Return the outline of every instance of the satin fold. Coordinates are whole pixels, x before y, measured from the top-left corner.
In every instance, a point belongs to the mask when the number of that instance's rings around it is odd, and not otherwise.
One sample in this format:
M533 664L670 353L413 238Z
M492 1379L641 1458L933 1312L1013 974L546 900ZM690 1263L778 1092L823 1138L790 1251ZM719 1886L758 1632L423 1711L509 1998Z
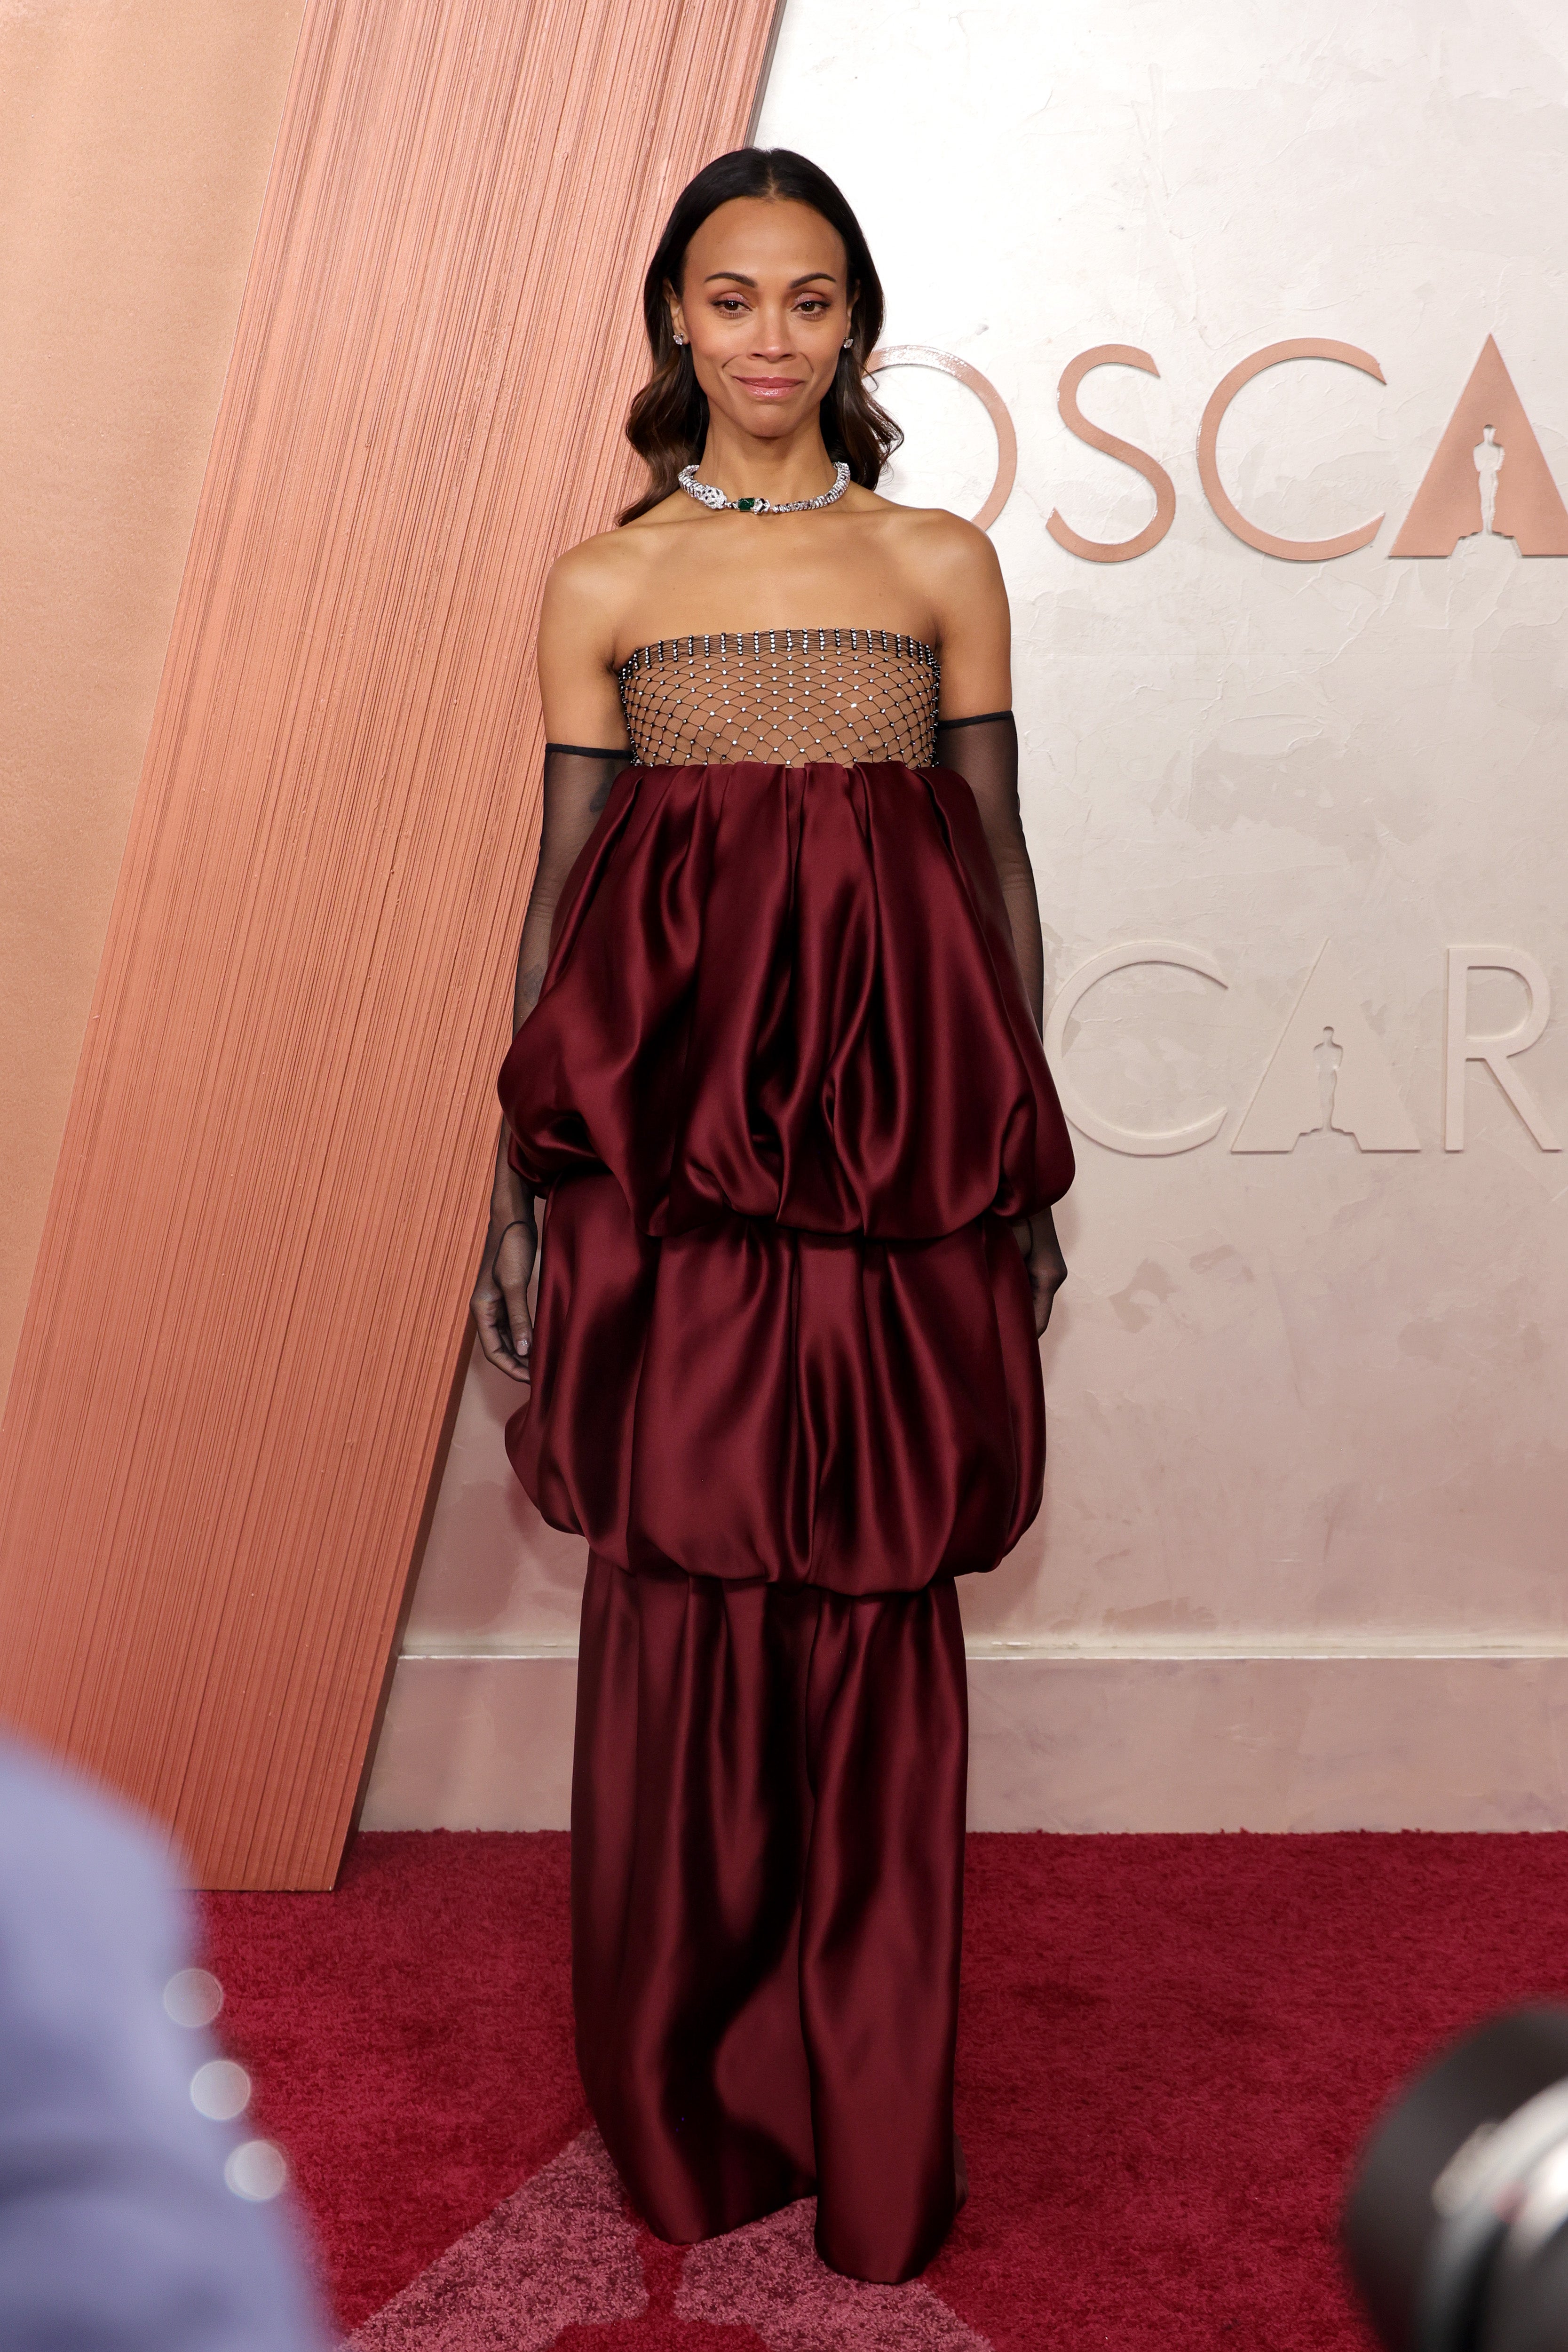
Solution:
M728 767L624 771L569 883L538 1004L518 1031L498 1081L517 1166L549 1194L536 1323L532 1397L507 1433L514 1466L546 1517L622 1568L818 1587L859 1595L916 1590L943 1576L987 1570L1016 1543L1040 1507L1046 1436L1027 1271L1006 1223L1053 1202L1071 1181L1071 1148L1010 953L1005 908L971 793L951 771L740 762Z
M520 1168L541 1187L572 1171L602 1166L616 1177L640 1231L662 1237L734 1213L809 1231L910 1240L946 1234L985 1213L1023 1216L1061 1195L1072 1177L1071 1148L1009 948L1006 912L972 793L952 771L741 763L725 767L623 771L570 881L538 1004L517 1033L498 1080Z

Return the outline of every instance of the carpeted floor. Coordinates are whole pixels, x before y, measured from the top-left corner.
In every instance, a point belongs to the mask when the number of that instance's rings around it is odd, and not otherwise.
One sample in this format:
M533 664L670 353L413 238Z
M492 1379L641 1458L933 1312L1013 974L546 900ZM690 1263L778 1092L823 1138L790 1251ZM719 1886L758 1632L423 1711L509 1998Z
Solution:
M227 1989L222 2030L256 2080L256 2120L288 2149L340 2320L372 2352L557 2344L573 2352L992 2352L1113 2347L1115 2352L1361 2352L1367 2341L1340 2284L1332 2232L1346 2163L1381 2101L1435 2045L1482 2013L1531 1997L1568 1998L1568 1836L972 1837L958 2112L973 2188L969 2205L921 2288L839 2297L808 2254L806 2208L688 2255L661 2246L623 2215L582 2105L570 2053L565 1837L433 1833L361 1837L334 1895L226 1895L205 1897L212 1964Z

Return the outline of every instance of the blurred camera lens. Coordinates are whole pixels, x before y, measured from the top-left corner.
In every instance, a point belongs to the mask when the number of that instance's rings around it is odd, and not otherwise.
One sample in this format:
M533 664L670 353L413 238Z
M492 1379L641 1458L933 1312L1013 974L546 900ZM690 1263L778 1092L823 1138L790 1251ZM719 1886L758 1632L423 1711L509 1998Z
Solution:
M1568 2010L1539 2007L1496 2019L1450 2050L1395 2102L1367 2142L1346 2207L1343 2232L1349 2266L1375 2328L1389 2352L1568 2352Z

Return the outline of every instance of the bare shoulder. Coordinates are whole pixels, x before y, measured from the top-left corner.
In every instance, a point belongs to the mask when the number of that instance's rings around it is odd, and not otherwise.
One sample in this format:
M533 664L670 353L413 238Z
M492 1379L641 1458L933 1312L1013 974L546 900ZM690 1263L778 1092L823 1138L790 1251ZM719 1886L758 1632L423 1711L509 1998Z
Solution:
M942 711L946 718L1001 709L1010 707L1010 615L1001 569L989 538L974 524L943 509L893 509L888 551L909 584L927 604L943 668Z
M632 526L601 533L578 544L557 559L546 582L539 620L540 659L552 667L562 660L572 665L584 660L612 668L624 615L643 590L654 556L649 535Z
M894 520L889 526L902 558L919 567L922 576L946 598L991 593L1001 590L1001 570L989 538L973 523L944 509L901 508L883 501Z
M549 573L545 590L546 608L579 614L615 604L634 584L642 567L639 558L645 554L630 530L612 530L582 541L559 557Z
M912 600L928 604L939 634L980 615L1005 623L1007 601L1000 567L988 537L974 524L943 508L909 508L863 491L864 511L880 539L882 561L901 576Z

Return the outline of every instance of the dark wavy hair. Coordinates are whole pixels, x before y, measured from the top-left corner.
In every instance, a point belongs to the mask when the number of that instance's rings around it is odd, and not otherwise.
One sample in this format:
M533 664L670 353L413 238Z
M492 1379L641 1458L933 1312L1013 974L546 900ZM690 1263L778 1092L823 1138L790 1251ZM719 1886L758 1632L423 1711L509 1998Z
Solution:
M643 310L654 371L632 404L625 431L650 472L648 489L617 517L625 525L673 493L680 468L700 457L708 429L708 403L697 382L690 346L675 344L667 296L681 289L687 249L700 225L721 205L738 197L798 202L816 211L837 231L846 247L848 291L853 299L850 338L819 413L829 457L848 462L852 480L871 489L903 437L867 388L864 368L881 336L884 309L882 287L858 220L838 186L819 167L791 150L746 147L716 158L688 184L675 202L645 276Z

